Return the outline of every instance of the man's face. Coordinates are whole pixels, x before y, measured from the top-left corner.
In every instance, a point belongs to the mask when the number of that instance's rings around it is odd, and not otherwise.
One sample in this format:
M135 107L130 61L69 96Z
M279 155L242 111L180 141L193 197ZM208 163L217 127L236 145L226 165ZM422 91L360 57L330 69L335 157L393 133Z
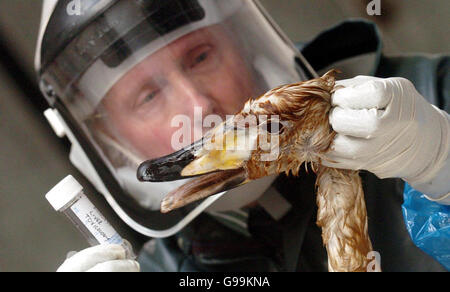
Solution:
M246 100L255 94L255 83L252 78L250 71L238 49L225 31L218 26L212 26L189 34L181 38L151 55L136 66L115 84L103 100L102 104L107 114L108 125L103 126L109 129L116 129L114 134L124 140L146 159L154 158L169 154L178 149L173 149L171 143L173 133L179 129L171 126L172 118L177 115L184 115L190 117L192 130L201 128L203 125L194 125L194 107L201 107L203 118L208 115L215 114L224 118L226 114L233 114L240 110Z

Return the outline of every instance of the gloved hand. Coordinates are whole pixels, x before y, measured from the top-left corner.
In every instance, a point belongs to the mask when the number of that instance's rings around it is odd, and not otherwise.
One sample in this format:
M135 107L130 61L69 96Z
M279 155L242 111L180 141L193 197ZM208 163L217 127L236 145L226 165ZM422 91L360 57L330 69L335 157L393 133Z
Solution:
M332 149L327 155L328 161L323 161L324 165L331 167L370 171L380 178L397 177L403 178L413 187L437 200L441 199L450 192L450 160L448 156L450 141L450 120L449 115L428 103L417 91L411 82L403 78L392 78L384 79L364 76L360 76L355 78L336 82L344 88L337 89L332 97L333 110L330 114L330 124L338 134L333 142Z
M140 272L140 266L138 262L126 259L126 253L124 248L119 245L98 245L79 252L66 260L59 268L56 272Z

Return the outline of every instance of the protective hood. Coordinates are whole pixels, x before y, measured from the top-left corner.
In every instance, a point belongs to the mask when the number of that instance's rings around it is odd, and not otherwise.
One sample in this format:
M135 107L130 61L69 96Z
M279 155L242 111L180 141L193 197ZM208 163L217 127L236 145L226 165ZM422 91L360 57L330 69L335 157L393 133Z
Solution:
M71 160L101 192L115 211L129 226L145 235L153 237L167 237L176 233L219 198L224 207L214 209L240 208L256 200L273 183L274 177L259 180L187 206L169 214L160 214L160 203L165 194L181 185L184 181L160 183L144 183L137 180L136 173L140 163L172 153L199 139L207 131L241 109L245 102L277 86L309 79L313 73L304 69L309 67L302 56L273 23L256 1L238 0L169 0L161 1L139 0L79 0L79 14L69 15L67 8L74 1L49 1L45 3L41 30L36 57L36 65L42 91L52 107L56 109L73 145Z

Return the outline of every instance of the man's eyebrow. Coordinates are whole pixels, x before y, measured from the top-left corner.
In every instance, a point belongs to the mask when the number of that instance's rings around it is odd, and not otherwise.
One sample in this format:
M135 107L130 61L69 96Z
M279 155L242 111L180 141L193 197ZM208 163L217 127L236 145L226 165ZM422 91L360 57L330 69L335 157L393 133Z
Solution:
M140 80L139 79L139 83L137 87L137 91L136 93L138 94L144 90L148 87L153 88L160 88L166 84L167 82L165 78L157 73L149 76L146 76Z
M212 33L205 31L195 31L175 41L172 45L177 46L177 45L181 46L176 50L184 51L194 46L213 41L217 40L216 39ZM181 43L182 45L179 44Z
M139 84L137 87L136 94L138 94L146 89L146 88L151 87L158 87L157 83L155 83L154 79L150 77L145 77Z

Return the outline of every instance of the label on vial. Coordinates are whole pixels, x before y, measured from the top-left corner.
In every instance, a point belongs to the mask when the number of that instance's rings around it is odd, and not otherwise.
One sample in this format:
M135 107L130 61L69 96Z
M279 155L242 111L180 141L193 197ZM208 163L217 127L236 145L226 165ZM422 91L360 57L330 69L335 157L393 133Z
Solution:
M93 204L89 200L86 196L82 196L80 200L79 200L70 208L81 221L84 225L101 244L122 244L123 240L121 237L108 222Z

